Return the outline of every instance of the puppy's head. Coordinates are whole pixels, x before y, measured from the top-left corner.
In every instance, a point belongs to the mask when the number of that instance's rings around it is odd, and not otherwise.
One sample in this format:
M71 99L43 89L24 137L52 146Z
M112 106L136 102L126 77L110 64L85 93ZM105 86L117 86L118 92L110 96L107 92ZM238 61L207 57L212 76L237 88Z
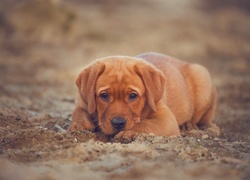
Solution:
M149 109L152 111L156 111L156 103L162 98L164 90L165 80L163 73L144 61L132 57L116 56L100 59L98 60L84 69L79 75L76 81L76 85L78 86L80 95L87 108L89 114L98 113L98 124L103 132L108 135L115 134L122 130L128 130L130 129L141 120L144 111Z

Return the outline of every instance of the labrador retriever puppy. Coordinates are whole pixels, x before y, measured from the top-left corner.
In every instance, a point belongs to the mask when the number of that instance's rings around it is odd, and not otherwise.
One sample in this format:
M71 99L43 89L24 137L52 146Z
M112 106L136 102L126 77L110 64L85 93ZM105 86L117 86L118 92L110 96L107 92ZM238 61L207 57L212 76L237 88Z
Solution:
M84 68L82 72L77 76L76 82L79 92L79 96L74 110L72 116L73 122L67 131L89 130L94 132L99 128L105 135L114 135L114 140L123 141L131 141L141 133L152 134L163 136L176 136L180 135L179 126L186 124L190 127L196 129L200 126L207 125L213 120L216 107L216 90L211 80L210 74L203 66L196 64L190 64L162 54L154 53L145 53L135 57L119 56L111 56L96 60L91 64Z

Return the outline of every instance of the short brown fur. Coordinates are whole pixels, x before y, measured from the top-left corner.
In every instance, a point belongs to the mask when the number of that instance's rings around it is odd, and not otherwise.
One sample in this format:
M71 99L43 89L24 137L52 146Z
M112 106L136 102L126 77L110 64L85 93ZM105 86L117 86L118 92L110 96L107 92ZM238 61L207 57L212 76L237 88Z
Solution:
M95 131L96 127L100 127L104 134L113 135L119 140L132 140L141 133L151 133L164 136L180 135L179 126L187 123L194 128L198 128L198 126L208 124L213 120L217 102L216 90L211 80L209 73L203 66L195 64L189 64L165 55L154 53L145 53L135 57L117 56L108 57L97 60L85 68L78 76L76 80L76 84L79 90L79 97L77 101L76 107L72 115L73 121L68 131L87 130ZM125 128L117 129L112 126L111 120L116 117L122 117L126 122ZM109 97L105 101L100 95L105 92ZM129 99L132 92L138 96L134 99Z

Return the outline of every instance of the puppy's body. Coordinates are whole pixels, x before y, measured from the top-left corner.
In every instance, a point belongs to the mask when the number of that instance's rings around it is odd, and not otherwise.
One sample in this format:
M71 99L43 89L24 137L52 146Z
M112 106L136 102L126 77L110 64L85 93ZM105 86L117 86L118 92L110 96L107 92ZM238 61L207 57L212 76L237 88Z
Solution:
M84 69L79 75L76 81L79 91L79 96L76 108L73 113L73 122L68 131L81 130L85 129L94 131L98 125L104 133L108 135L114 134L116 139L132 139L140 133L153 133L156 135L162 135L167 136L180 134L178 125L182 125L188 123L195 127L198 125L208 124L213 118L216 105L216 92L208 72L204 67L194 64L189 64L161 54L153 53L145 53L134 58L132 57L117 56L109 57L98 60Z
M214 86L212 83L210 75L206 68L200 65L196 64L189 64L184 62L165 55L160 54L156 53L145 53L136 57L143 59L152 64L163 72L166 78L166 93L165 91L166 98L165 102L174 114L176 118L179 125L181 125L186 122L190 122L194 126L197 124L201 125L208 124L213 118L216 106L216 91Z

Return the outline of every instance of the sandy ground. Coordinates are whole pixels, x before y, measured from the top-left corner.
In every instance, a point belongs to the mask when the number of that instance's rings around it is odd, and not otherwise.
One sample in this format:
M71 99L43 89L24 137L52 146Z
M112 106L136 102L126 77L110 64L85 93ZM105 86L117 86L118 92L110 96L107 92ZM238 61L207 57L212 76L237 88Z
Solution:
M22 180L35 179L145 179L249 179L250 175L250 69L250 27L249 14L250 6L248 1L244 0L237 1L223 0L219 3L215 0L208 1L160 0L117 1L113 0L73 0L69 1L53 0L48 1L34 0L2 0L0 4L0 179ZM159 137L151 135L142 135L130 144L112 143L100 134L94 134L86 131L69 134L65 133L71 121L71 113L74 107L74 101L77 95L77 90L74 84L75 77L86 64L97 58L112 55L126 55L133 56L148 51L161 52L187 61L201 64L207 67L211 73L218 90L218 109L214 124L206 130L200 130L182 131L182 137Z

